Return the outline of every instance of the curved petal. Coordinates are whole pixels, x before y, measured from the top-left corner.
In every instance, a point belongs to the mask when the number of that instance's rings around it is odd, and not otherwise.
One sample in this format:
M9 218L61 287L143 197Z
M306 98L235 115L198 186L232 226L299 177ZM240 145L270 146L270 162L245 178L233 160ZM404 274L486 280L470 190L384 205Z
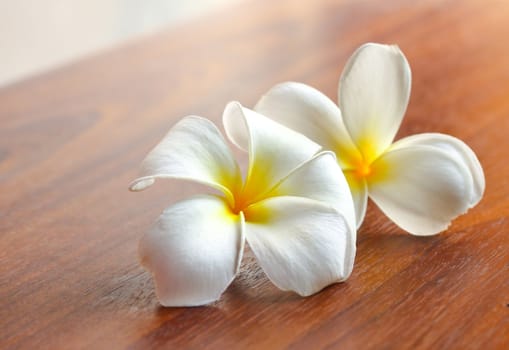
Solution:
M350 167L356 162L351 159L360 159L360 154L350 137L344 125L339 107L322 93L313 87L304 84L293 82L287 82L273 86L259 101L255 107L256 111L294 130L303 134L327 149L336 152L339 162L344 169Z
M415 235L430 235L438 233L446 229L454 218L468 210L473 191L472 180L467 167L454 156L437 147L423 146L404 147L388 152L378 159L372 166L372 175L368 179L369 195L385 214L400 227Z
M400 49L396 46L368 43L358 48L348 61L340 79L339 90L339 105L342 111L345 124L353 140L367 161L371 162L390 146L398 130L409 100L411 84L411 72L407 61Z
M250 206L246 211L246 238L261 266L271 281L282 290L291 290L303 296L314 294L330 284L345 280L350 274L353 267L353 258L355 254L355 244L350 243L356 238L344 217L334 208L314 200L298 197L274 197Z
M346 250L345 263L346 266L353 266L355 254L349 254L356 251L356 218L353 200L347 181L336 160L334 153L328 151L320 153L310 160L304 163L293 171L277 185L268 195L272 197L279 196L293 196L311 199L322 202L335 208L341 213L349 226L349 231L353 234L348 243L351 246Z
M437 133L424 133L406 137L397 141L391 146L391 150L407 147L421 145L434 147L446 151L450 156L454 157L468 168L472 179L473 192L470 201L470 207L475 206L483 196L485 188L485 179L483 170L479 161L472 149L462 141L459 139L449 135Z
M294 170L275 187L267 196L294 196L307 198L323 202L336 208L345 218L354 232L356 225L355 212L351 193L347 182L344 175L335 158L334 153L327 151L320 153Z
M223 116L223 121L227 135L234 143L244 149L246 148L245 142L249 139L249 168L244 190L244 196L252 202L268 191L291 171L304 162L310 159L319 151L321 147L303 135L285 127L253 111L243 107L237 102L231 102L226 106Z
M236 162L222 135L214 124L205 118L190 116L184 118L173 127L162 140L144 159L141 166L141 176L130 185L130 189L134 191L142 190L152 185L157 178L173 178L190 180L205 184L223 191L226 195L231 197L231 192L242 179Z
M359 228L362 224L365 217L367 207L368 193L368 188L365 179L356 175L354 171L345 171L344 174L350 189L354 205L355 211L356 223L356 227Z
M141 262L153 275L156 286L156 294L161 304L165 306L196 306L206 304L219 299L222 293L232 281L238 269L243 251L244 239L242 231L242 218L232 214L227 204L219 198L214 196L200 196L179 202L164 211L150 231L142 237L139 246L139 254Z

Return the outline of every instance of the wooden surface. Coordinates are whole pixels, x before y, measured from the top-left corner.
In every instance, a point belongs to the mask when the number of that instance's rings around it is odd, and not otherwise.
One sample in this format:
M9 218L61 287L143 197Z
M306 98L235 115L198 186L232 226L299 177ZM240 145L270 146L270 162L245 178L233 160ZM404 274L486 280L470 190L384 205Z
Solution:
M0 91L0 348L36 349L152 349L160 346L184 348L340 348L344 349L391 348L509 348L509 52L509 3L505 1L346 1L248 1L232 9L88 59ZM373 205L358 235L358 253L352 278L306 299L273 288L248 251L241 272L220 301L208 307L168 309L158 306L150 276L137 264L137 240L164 208L193 191L189 185L164 181L144 193L128 193L127 184L136 177L139 161L178 119L188 114L199 114L219 122L223 106L233 98L250 107L273 84L291 79L314 85L335 100L338 77L349 55L362 43L369 41L398 44L407 56L413 71L413 96L399 136L422 132L444 132L462 138L476 151L486 172L487 191L480 205L455 221L448 231L435 237L421 238L408 235L389 222Z

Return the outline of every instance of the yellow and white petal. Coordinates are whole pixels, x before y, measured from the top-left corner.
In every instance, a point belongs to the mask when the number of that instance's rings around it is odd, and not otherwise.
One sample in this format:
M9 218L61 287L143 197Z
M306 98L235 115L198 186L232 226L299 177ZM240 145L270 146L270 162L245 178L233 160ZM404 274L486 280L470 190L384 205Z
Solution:
M398 130L408 104L411 86L411 73L409 65L404 55L397 46L368 43L358 48L350 58L340 78L338 95L340 107L346 127L355 143L368 162L372 161L390 146Z
M162 140L146 157L142 162L140 177L130 185L130 189L134 191L142 190L153 184L157 178L175 178L195 181L223 191L227 196L231 196L230 190L234 190L236 184L241 183L241 175L235 160L223 137L215 125L209 120L194 116L188 116L179 121L166 135Z
M139 255L142 263L153 275L156 286L156 294L161 304L165 306L194 306L203 305L219 299L222 293L232 281L238 269L242 255L244 242L243 231L243 219L231 213L229 206L219 197L203 195L179 202L165 210L148 233L143 236L139 245Z
M273 86L259 101L255 107L255 111L272 119L279 123L303 134L327 149L336 152L339 162L344 169L352 166L352 159L360 159L360 154L350 137L344 125L339 107L325 95L313 87L304 84L293 82L287 82Z
M249 149L249 168L244 191L244 196L252 202L272 188L277 183L302 163L310 159L320 150L320 146L303 135L249 109L243 107L237 102L231 102L226 106L223 116L223 121L227 135L234 143L243 149Z
M345 171L344 174L350 189L354 205L356 222L356 227L359 228L362 224L365 217L367 207L368 193L368 189L366 181L364 177L358 176L355 171Z
M456 156L437 147L419 145L400 148L386 153L372 165L372 175L368 178L369 194L372 199L389 218L406 231L416 235L432 235L445 230L453 219L467 211L470 206L473 191L472 180L469 170L463 162L457 160Z
M472 187L473 185L472 197L470 201L470 207L475 206L483 196L485 188L485 179L483 170L477 157L471 148L459 139L449 135L437 133L424 133L406 137L397 141L391 146L391 150L407 147L421 145L434 147L446 151L450 156L454 157L461 162L467 167L472 178Z
M273 197L253 205L246 209L245 213L246 219L245 229L246 238L259 263L271 281L280 289L293 291L303 296L314 294L330 284L342 281L348 278L353 267L353 257L355 253L352 249L351 241L355 240L355 236L344 217L334 208L317 201L300 197Z

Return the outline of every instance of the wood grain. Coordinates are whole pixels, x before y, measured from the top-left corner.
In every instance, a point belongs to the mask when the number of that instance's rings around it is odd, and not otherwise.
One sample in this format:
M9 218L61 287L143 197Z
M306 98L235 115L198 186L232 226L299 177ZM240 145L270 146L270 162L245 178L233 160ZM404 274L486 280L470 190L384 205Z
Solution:
M401 0L376 1L249 1L229 10L179 27L0 90L0 349L61 349L246 348L345 349L412 348L509 348L509 135L509 5L506 1L448 0L411 1ZM338 78L347 58L358 45L370 41L398 44L407 56L413 70L413 89L410 105L398 137L421 132L443 132L462 138L476 151L486 172L487 194L478 206L454 222L444 234L427 238L412 237L394 226L372 205L359 234L357 259L353 275L346 283L335 285L314 296L303 299L272 287L248 251L240 273L219 302L207 307L167 309L158 306L150 277L138 264L136 251L138 239L165 207L194 191L189 185L161 182L156 188L137 194L127 192L127 185L136 175L140 160L178 119L190 113L212 118L217 123L226 102L235 99L250 107L273 84L291 79L315 86L335 100Z

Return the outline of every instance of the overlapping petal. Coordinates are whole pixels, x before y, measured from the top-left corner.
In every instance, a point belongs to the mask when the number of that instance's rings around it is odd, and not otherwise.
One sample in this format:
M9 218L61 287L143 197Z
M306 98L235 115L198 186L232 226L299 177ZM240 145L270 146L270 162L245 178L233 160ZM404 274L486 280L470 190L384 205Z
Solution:
M259 101L255 107L256 111L292 129L305 135L325 148L336 152L339 162L343 168L351 167L353 161L360 158L360 154L350 137L344 125L339 107L322 93L314 88L304 84L293 82L287 82L273 86Z
M331 205L339 211L349 226L350 235L347 235L347 248L345 251L345 275L349 275L353 267L356 249L356 223L354 206L348 184L332 152L321 152L313 158L297 168L279 183L269 194L269 196L294 196L316 200L328 205Z
M294 170L278 184L269 194L269 196L297 196L312 199L326 203L335 207L341 212L352 227L355 228L355 216L352 198L347 182L335 158L334 153L326 151L318 154Z
M303 296L307 296L317 292L332 283L344 280L349 276L351 270L349 254L350 244L349 239L355 236L344 217L333 207L314 200L300 197L273 197L250 206L245 212L246 218L245 230L246 238L259 263L271 281L282 290L291 290Z
M231 191L241 179L240 171L234 158L223 137L215 125L207 119L194 116L189 116L178 122L166 135L162 140L146 157L142 162L140 177L130 185L130 189L136 191L142 190L154 183L156 178L173 178L190 180L205 184L220 190L231 198Z
M164 211L150 231L141 239L139 247L139 254L143 265L153 274L156 286L156 291L159 301L166 306L194 306L206 304L219 299L221 294L231 282L237 272L242 255L244 242L242 217L231 214L228 204L218 197L204 195L179 202Z
M363 177L359 177L354 171L345 171L344 174L349 186L351 193L355 210L356 223L356 227L359 228L363 221L366 213L368 197L368 189L366 181Z
M262 115L243 107L237 102L232 102L226 106L223 116L223 121L227 135L240 148L249 150L249 169L245 185L244 196L250 198L255 201L299 165L313 157L322 147L306 137L273 121Z
M457 159L454 153L447 152L438 147L418 145L413 146L401 147L390 151L381 156L372 166L373 175L369 179L369 194L373 200L387 216L399 226L409 232L416 235L430 235L435 234L446 229L454 218L466 212L470 205L473 191L472 178L469 170L465 164Z
M406 137L396 142L391 146L391 150L407 147L420 145L434 147L444 150L452 157L461 162L467 167L472 178L472 196L470 202L470 207L474 206L479 202L483 195L485 188L485 179L483 170L477 157L471 148L459 139L452 136L438 133L423 133Z
M398 130L408 104L411 85L411 73L407 60L397 46L392 46L369 43L358 48L348 61L340 79L338 95L340 108L343 114L343 119L347 129L354 142L358 146L366 161L370 162L387 149L392 142Z

